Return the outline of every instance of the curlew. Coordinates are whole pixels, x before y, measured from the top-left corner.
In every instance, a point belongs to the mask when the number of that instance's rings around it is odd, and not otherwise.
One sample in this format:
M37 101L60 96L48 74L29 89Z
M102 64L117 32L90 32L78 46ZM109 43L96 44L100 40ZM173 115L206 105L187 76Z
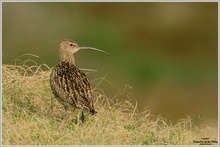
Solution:
M75 42L69 39L65 39L60 43L59 50L59 63L55 66L50 75L50 86L53 93L56 99L64 106L65 110L67 110L67 107L72 107L75 111L76 107L78 109L82 109L82 114L81 119L83 122L84 118L83 111L85 110L91 114L92 115L96 113L98 113L97 112L94 107L94 99L91 88L90 83L85 73L77 68L75 64L75 62L73 54L80 50L84 49L88 49L98 51L106 54L110 56L108 53L99 49L90 47L82 47L80 46Z

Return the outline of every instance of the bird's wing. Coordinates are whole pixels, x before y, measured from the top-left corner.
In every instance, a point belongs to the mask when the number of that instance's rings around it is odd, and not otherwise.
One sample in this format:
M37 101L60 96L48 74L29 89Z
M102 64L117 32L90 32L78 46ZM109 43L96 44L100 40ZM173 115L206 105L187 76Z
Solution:
M56 79L55 83L56 81L57 88L53 88L59 90L57 93L57 94L60 99L63 103L67 103L76 107L86 108L86 109L90 110L94 109L93 102L93 98L89 81L85 73L80 70L74 65L64 64L64 63L60 65L57 66L61 66L54 69L56 74L54 75L57 77L51 77L52 80L52 78Z

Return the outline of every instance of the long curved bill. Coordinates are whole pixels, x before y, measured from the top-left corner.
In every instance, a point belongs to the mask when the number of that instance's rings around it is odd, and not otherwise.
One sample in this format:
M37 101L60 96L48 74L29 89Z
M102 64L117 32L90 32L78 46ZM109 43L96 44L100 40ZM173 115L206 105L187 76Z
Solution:
M79 50L83 49L92 50L98 51L103 53L109 56L110 57L112 56L108 53L102 50L95 48L91 47L79 46L78 49Z

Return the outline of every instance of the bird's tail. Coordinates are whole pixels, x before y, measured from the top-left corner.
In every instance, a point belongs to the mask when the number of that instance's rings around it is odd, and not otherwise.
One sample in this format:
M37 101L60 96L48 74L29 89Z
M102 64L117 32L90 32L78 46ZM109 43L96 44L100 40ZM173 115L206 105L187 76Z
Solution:
M90 114L93 115L97 113L98 112L93 109L90 109Z

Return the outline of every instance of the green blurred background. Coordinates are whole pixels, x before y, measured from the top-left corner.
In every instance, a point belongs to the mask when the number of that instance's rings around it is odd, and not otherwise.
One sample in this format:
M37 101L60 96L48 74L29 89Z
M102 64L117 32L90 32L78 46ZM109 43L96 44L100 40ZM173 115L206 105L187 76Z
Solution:
M111 58L97 52L89 51L82 51L75 54L76 63L79 68L95 69L99 71L89 73L89 79L94 80L93 88L100 82L99 78L105 77L105 80L98 85L110 99L127 99L127 97L137 101L139 111L143 111L146 108L150 108L153 114L165 116L175 122L179 119L191 116L195 121L209 123L207 124L217 126L218 116L218 2L195 2L186 3L179 2L173 3L169 2L165 3L160 2L130 3L86 2L82 3L70 2L60 3L56 2L34 3L36 2L27 3L3 2L2 25L3 23L3 64L14 64L14 59L21 55L28 53L34 54L40 56L34 60L40 64L44 63L52 67L58 62L58 49L60 41L64 38L70 38L76 41L80 45L95 47L109 52L112 56ZM118 91L123 92L126 86L126 92L122 95L114 98Z

